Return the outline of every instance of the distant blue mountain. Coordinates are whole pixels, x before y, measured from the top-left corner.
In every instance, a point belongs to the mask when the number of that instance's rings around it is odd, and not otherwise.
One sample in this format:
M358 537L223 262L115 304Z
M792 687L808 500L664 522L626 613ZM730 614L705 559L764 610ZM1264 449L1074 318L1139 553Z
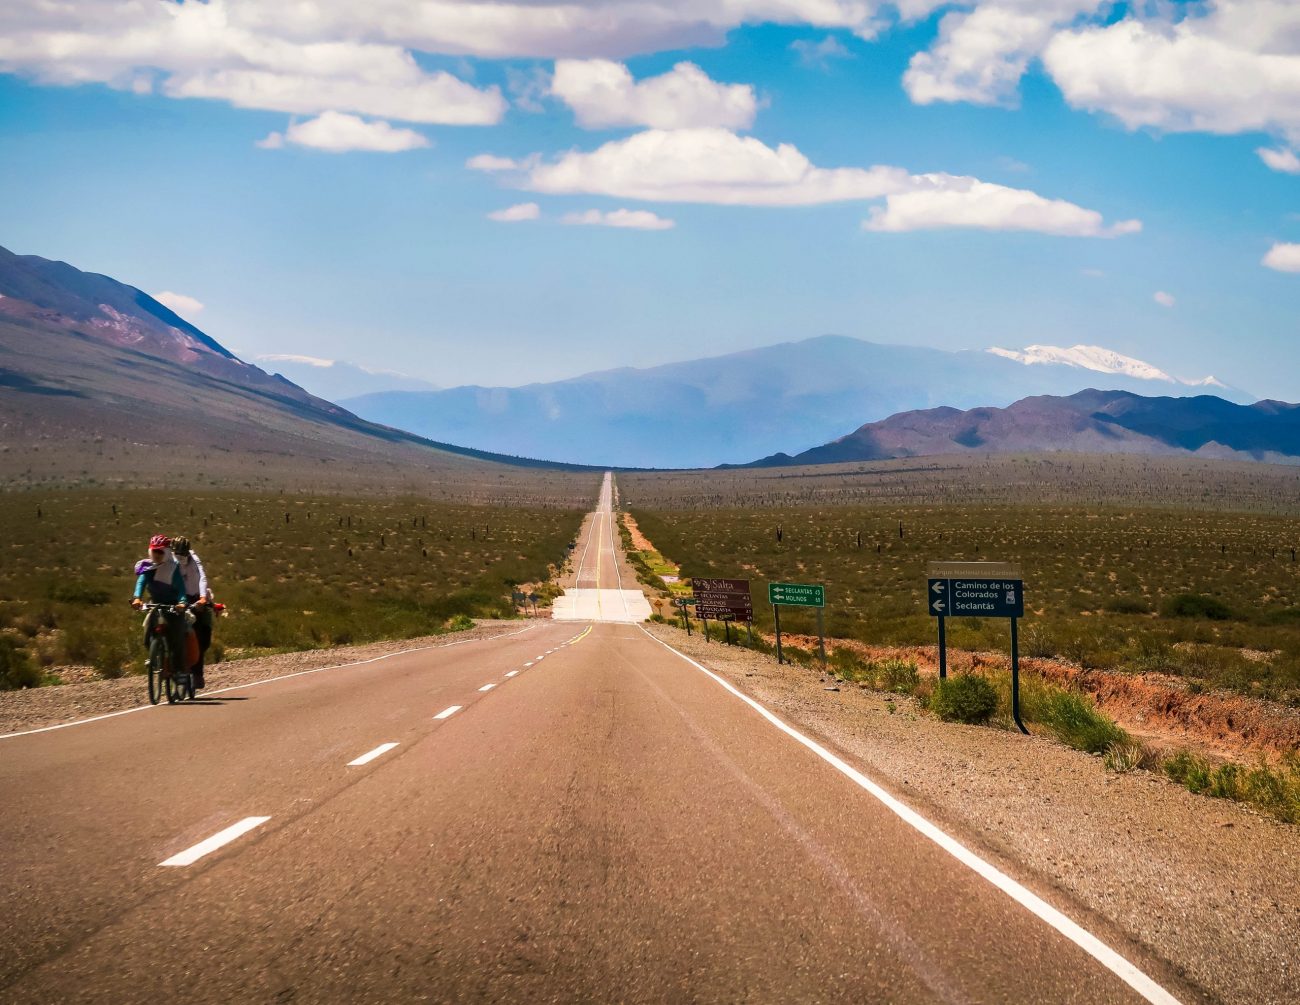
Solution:
M898 412L935 407L1003 406L1031 395L1067 395L1096 385L1143 394L1204 394L1205 387L1125 373L1103 374L1083 366L1036 359L1032 363L984 351L951 351L874 343L830 334L803 341L645 369L619 368L556 382L513 388L468 386L428 392L386 392L345 399L342 404L362 417L440 440L490 450L582 463L648 467L698 467L747 462L774 452L799 453ZM1216 387L1216 393L1246 397L1231 389Z

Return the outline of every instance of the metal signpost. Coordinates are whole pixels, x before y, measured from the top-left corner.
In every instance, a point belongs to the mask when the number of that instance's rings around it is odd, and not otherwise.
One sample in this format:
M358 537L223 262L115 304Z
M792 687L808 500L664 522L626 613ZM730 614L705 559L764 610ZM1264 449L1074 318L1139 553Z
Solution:
M769 601L773 607L776 639L776 652L779 663L783 663L780 621L780 606L812 607L816 609L819 640L819 649L823 672L827 665L824 641L823 611L824 605L824 586L815 584L770 583L768 589Z
M697 616L703 621L706 640L708 636L708 619L723 621L727 640L730 644L730 622L741 622L752 625L753 611L749 580L739 579L718 579L693 577L692 582Z
M947 675L945 622L947 617L987 617L1006 618L1010 619L1012 698L1013 719L1023 734L1028 732L1021 719L1019 695L1018 621L1024 614L1023 581L1018 567L1010 563L992 562L931 562L927 570L927 607L930 615L938 619L939 675L943 680Z
M537 617L537 604L540 599L540 595L534 592L529 594L528 599L533 607L533 616Z
M689 605L694 604L694 598L677 598L674 602L681 610L681 615L683 619L683 626L687 632L688 636L692 635L690 617L687 609Z

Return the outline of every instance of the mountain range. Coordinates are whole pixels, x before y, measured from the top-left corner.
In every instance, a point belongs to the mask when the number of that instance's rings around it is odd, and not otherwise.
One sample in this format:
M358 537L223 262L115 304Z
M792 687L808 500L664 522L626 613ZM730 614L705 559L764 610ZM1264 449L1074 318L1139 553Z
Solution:
M1200 395L1209 387L1229 399L1250 400L1250 395L1214 381L1181 381L1148 364L1097 347L1077 346L1067 350L1038 345L1022 352L1001 349L956 351L874 343L843 336L828 336L644 369L622 368L520 387L465 386L430 392L390 391L345 399L342 404L363 417L438 440L469 445L479 449L587 463L642 467L701 467L746 462L777 450L794 453L823 444L868 422L918 408L1004 406L1030 395L1067 395L1104 381L1103 387L1143 394Z
M319 397L332 401L337 401L385 391L437 391L440 387L428 381L395 371L368 368L348 361L289 354L267 354L255 356L256 362L272 372L289 380Z
M792 456L777 454L745 466L802 465L969 453L1075 452L1100 454L1191 455L1208 458L1297 463L1300 459L1300 405L1267 400L1244 406L1209 394L1190 397L1147 397L1127 392L1090 389L1067 396L1031 396L1004 408L981 407L967 410L945 407L905 412L862 427L829 443Z
M1300 460L1300 406L1268 400L1248 405L1226 399L1244 395L1215 381L1181 381L1150 365L1094 346L955 352L875 344L836 335L643 370L625 368L521 388L454 388L444 391L391 391L352 400L377 423L239 358L179 315L134 287L60 263L0 250L0 474L11 487L77 483L268 487L384 487L436 495L454 483L458 495L502 501L540 491L536 475L525 485L524 468L563 468L563 463L522 461L520 455L602 462L618 467L691 465L749 450L744 466L830 463L941 454L1056 451L1178 455L1288 462ZM828 428L825 439L794 453L770 451L774 444L804 441ZM441 416L443 441L426 438L431 414ZM1027 386L1037 389L1002 406L991 404ZM1079 382L1101 378L1108 388L1079 390ZM557 500L571 490L557 474ZM323 370L325 361L286 360ZM924 408L896 407L919 400Z
M259 489L308 486L337 491L360 486L438 495L443 482L456 481L461 498L468 483L482 484L482 498L506 499L521 465L555 467L432 442L407 432L378 425L242 360L146 293L118 281L35 256L18 256L0 247L0 475L9 487L75 483L208 488L218 485Z

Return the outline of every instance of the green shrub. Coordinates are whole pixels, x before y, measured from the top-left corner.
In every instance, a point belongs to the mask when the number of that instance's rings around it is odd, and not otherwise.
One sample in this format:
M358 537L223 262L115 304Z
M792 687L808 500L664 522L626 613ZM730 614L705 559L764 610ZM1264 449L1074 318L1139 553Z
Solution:
M1145 615L1151 612L1150 604L1143 599L1132 597L1114 597L1104 605L1104 609L1111 613L1133 615Z
M997 709L998 697L995 688L985 677L977 674L964 674L937 681L929 700L929 709L942 720L974 724L987 723Z
M918 686L920 679L916 664L898 659L888 659L871 664L871 674L874 684L877 689L900 694L912 694Z
M836 675L847 681L858 681L864 679L869 665L858 653L847 647L841 646L832 650L828 657L828 666Z
M1103 753L1113 745L1127 742L1131 739L1116 723L1097 709L1091 698L1078 692L1046 685L1039 694L1029 710L1029 717L1047 726L1058 739L1069 746L1092 753Z
M1162 768L1167 777L1174 781L1184 785L1193 793L1200 793L1208 789L1213 769L1207 760L1187 750L1177 752L1164 760Z
M40 686L42 679L41 671L33 665L26 652L18 647L12 638L0 635L0 690L12 690Z
M467 615L462 613L455 616L447 621L445 625L445 629L450 632L466 631L476 627L474 620Z
M112 594L106 589L98 588L79 582L59 583L51 587L48 593L51 599L59 602L77 605L102 606L111 602Z
M116 679L125 676L138 653L142 656L144 651L140 643L140 633L132 627L113 633L102 639L91 663L103 679Z
M1209 595L1192 593L1180 593L1167 598L1162 602L1160 612L1162 617L1219 620L1230 620L1233 616L1233 612L1225 603Z

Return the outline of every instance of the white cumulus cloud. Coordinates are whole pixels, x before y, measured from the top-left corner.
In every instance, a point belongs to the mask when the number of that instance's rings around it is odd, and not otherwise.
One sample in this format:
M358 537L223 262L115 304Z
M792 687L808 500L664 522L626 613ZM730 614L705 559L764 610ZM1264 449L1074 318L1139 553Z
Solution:
M423 71L404 40L389 38L353 4L286 5L265 0L211 0L205 3L163 3L134 0L90 0L80 3L0 5L0 72L25 74L47 84L101 83L146 94L155 91L172 97L218 99L242 107L309 115L334 110L418 122L468 125L497 123L507 106L498 88L478 89L444 71Z
M1265 131L1300 140L1300 5L1288 0L1209 0L1175 22L1174 5L1157 5L1155 10L1165 12L1145 21L1131 15L1110 25L1087 25L1058 32L1043 50L1044 65L1073 107L1109 113L1129 128L1153 127L1168 131L1201 131L1224 134Z
M1161 306L1168 308L1172 308L1176 302L1176 298L1171 294L1162 290L1154 293L1153 298L1154 302Z
M605 144L592 152L570 151L551 162L536 162L525 170L521 183L524 188L555 194L594 194L651 201L712 203L731 205L809 205L846 200L878 198L907 184L907 172L889 167L823 169L815 166L795 147L786 143L772 149L756 138L739 136L725 129L648 130Z
M1287 148L1270 149L1261 147L1255 151L1268 168L1274 171L1293 174L1300 174L1300 158L1293 149Z
M939 37L928 51L913 55L903 79L904 87L913 101L923 105L938 102L968 102L980 104L1013 104L1017 99L1019 83L1028 65L1052 36L1057 27L1079 14L1097 10L1102 0L994 0L965 6L975 9L951 11L941 19Z
M534 202L528 202L514 205L500 210L493 211L487 214L488 219L498 222L519 222L537 220L540 216L540 206Z
M623 64L608 60L558 60L555 65L550 93L573 109L579 126L596 129L623 126L644 126L667 129L715 126L736 129L749 128L755 117L757 101L753 88L748 85L715 82L695 64L683 61L664 74L637 81Z
M181 317L191 317L201 313L204 309L205 305L194 297L170 291L163 291L153 295L154 299Z
M1292 273L1300 273L1300 244L1278 242L1271 247L1262 260L1264 266L1277 271Z
M1107 226L1101 214L1061 199L1049 199L1028 190L1016 189L968 177L938 174L919 176L915 190L887 195L884 206L873 210L863 227L869 231L894 232L947 228L969 228L996 231L1030 231L1061 236L1092 237L1114 237L1141 231L1140 221L1128 220Z
M551 194L585 194L659 202L679 202L753 206L803 206L839 202L884 200L865 225L870 230L893 232L938 227L974 227L993 230L1029 230L1058 235L1108 237L1140 231L1141 222L1130 220L1108 225L1098 212L1030 192L943 173L915 175L900 167L888 166L821 168L790 144L769 147L758 139L716 129L650 130L607 143L590 152L570 151L551 161L510 162L509 167L489 155L468 162L479 170L508 173L519 188Z
M586 225L647 230L665 230L675 228L675 221L660 217L651 211L620 209L604 212L595 209L567 214L561 219L563 223L573 225Z
M430 146L430 141L420 133L410 129L397 128L384 121L368 121L353 115L330 111L308 121L291 123L284 133L273 132L257 144L263 148L276 149L287 143L334 153L353 151L384 152L401 152Z

